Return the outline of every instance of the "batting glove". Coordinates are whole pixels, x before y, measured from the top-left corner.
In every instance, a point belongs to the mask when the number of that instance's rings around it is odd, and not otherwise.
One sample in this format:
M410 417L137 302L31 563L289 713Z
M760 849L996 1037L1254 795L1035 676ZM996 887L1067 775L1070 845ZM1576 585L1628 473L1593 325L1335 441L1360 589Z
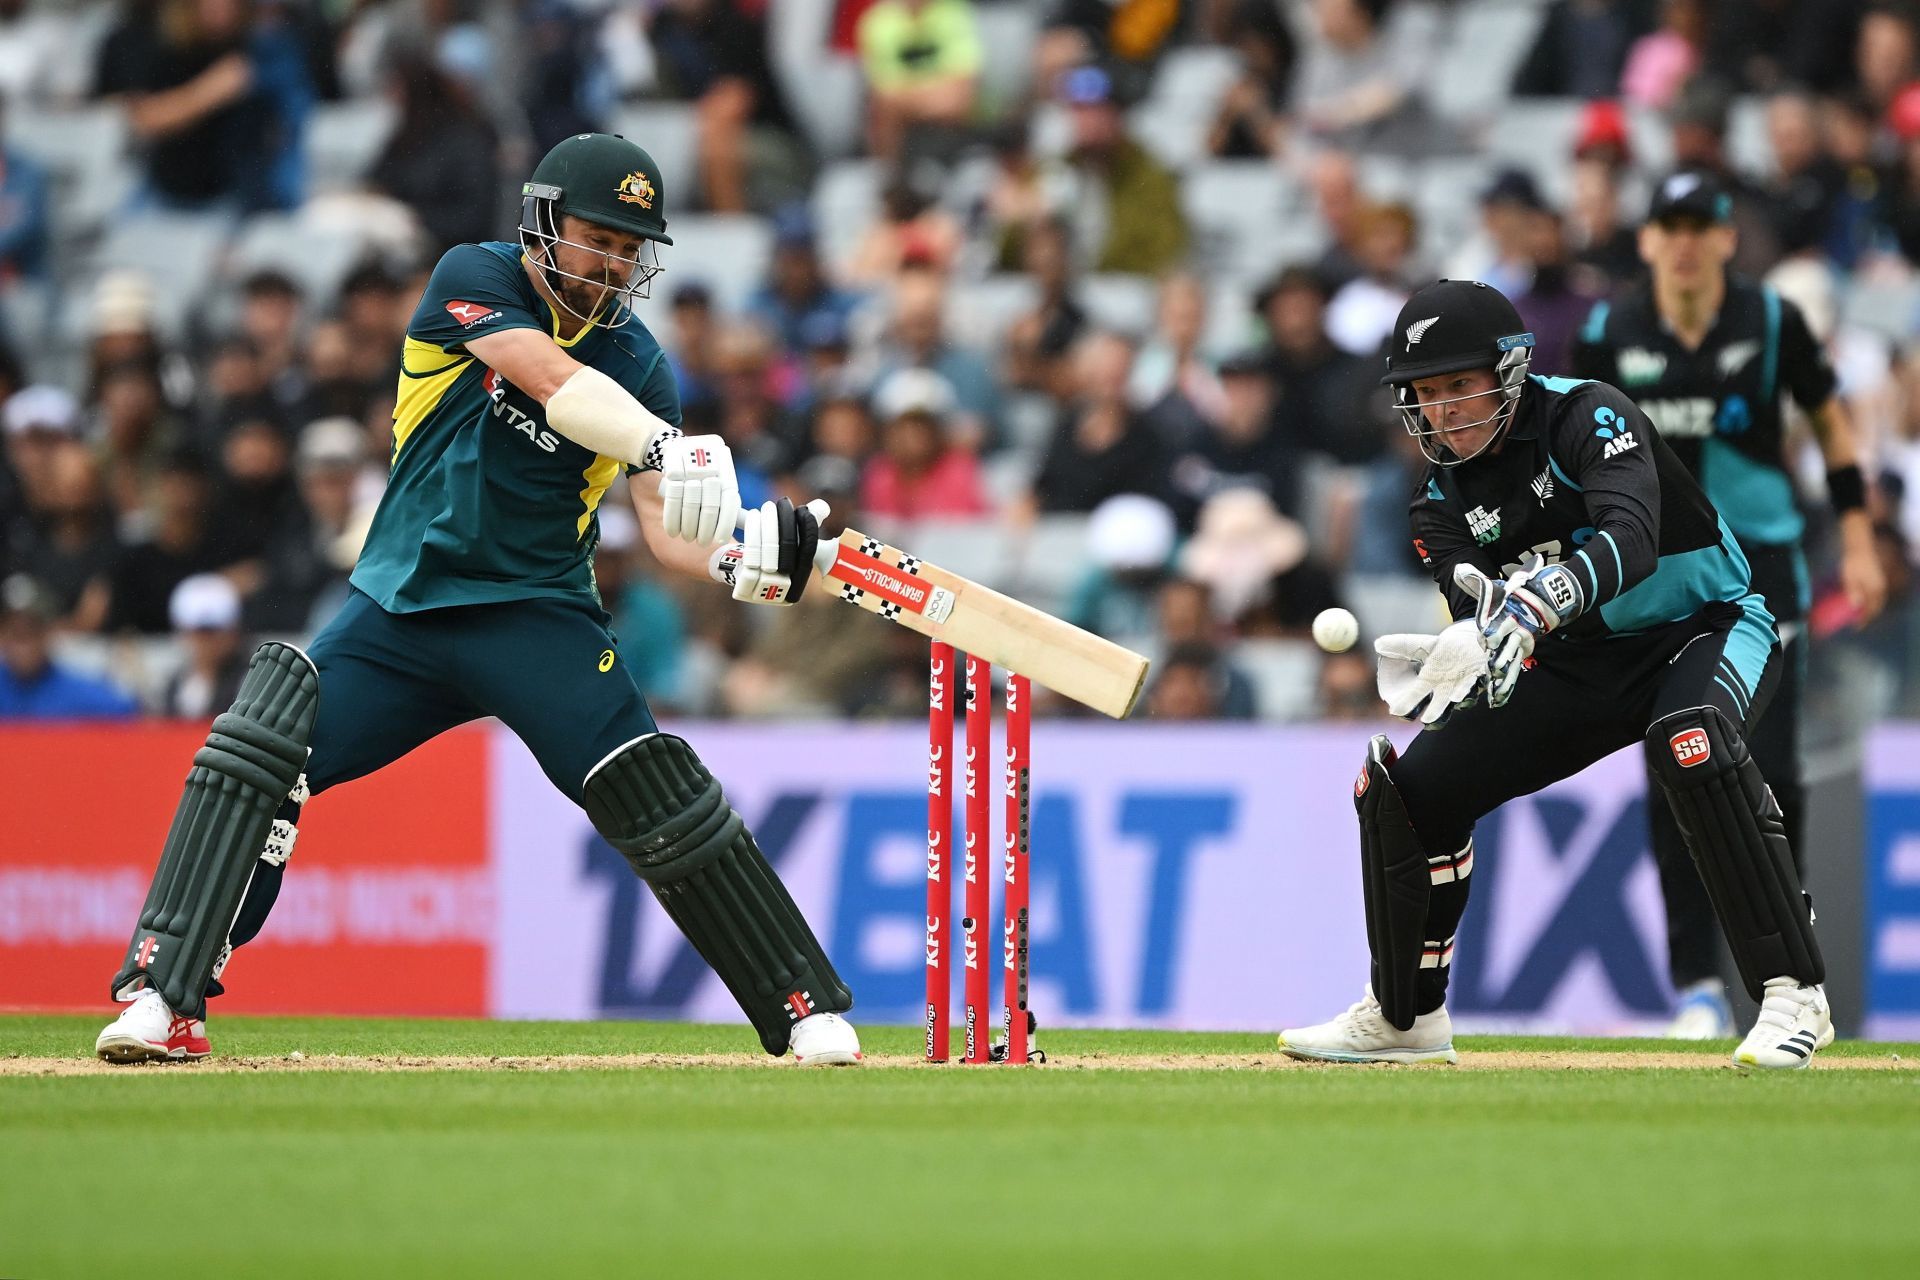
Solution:
M789 499L782 498L740 515L741 540L716 549L709 561L709 576L730 587L734 600L765 605L790 605L801 600L808 582L822 522L831 511L826 501L816 499L797 509Z
M660 492L664 504L663 526L668 536L709 546L729 541L740 518L741 504L737 477L729 448L718 435L681 436L666 441L662 450Z

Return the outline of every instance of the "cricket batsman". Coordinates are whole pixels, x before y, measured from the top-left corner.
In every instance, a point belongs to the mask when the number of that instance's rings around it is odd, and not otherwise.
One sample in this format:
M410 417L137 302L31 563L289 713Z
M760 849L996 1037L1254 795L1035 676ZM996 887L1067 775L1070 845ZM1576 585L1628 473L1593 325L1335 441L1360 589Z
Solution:
M1573 350L1573 372L1618 386L1638 402L1732 529L1752 569L1752 585L1776 620L1783 651L1778 689L1751 736L1750 749L1777 798L1804 882L1808 847L1798 729L1808 647L1803 625L1810 602L1803 519L1785 457L1782 402L1788 394L1806 412L1821 450L1840 536L1840 584L1863 622L1879 612L1886 595L1852 423L1836 391L1838 379L1798 308L1771 288L1728 273L1737 242L1730 197L1710 174L1683 172L1666 179L1656 192L1638 242L1651 278L1613 303L1597 303ZM1668 1035L1694 1040L1733 1034L1712 909L1670 808L1656 800L1647 809L1667 917L1670 977L1680 1001Z
M1457 1061L1445 999L1456 931L1469 897L1475 821L1511 798L1537 791L1636 741L1676 818L1760 1016L1732 1057L1742 1067L1802 1068L1834 1035L1825 993L1823 961L1778 806L1751 755L1746 736L1777 681L1781 657L1771 614L1750 587L1748 563L1731 531L1641 410L1609 384L1528 375L1533 339L1504 295L1483 283L1441 281L1414 292L1396 321L1385 377L1403 422L1431 463L1410 508L1413 546L1447 597L1455 622L1437 636L1387 635L1376 641L1379 688L1391 711L1425 726L1400 756L1385 736L1375 736L1355 786L1372 981L1362 999L1330 1022L1282 1032L1279 1046L1292 1056L1342 1062Z
M861 1058L848 990L720 786L686 740L660 732L629 671L593 584L596 508L621 470L656 473L629 485L649 549L665 564L730 584L734 598L778 607L802 596L825 507L770 503L742 514L730 451L718 436L682 436L677 389L659 344L629 307L660 270L657 246L668 245L663 178L646 150L617 135L583 133L556 144L524 186L518 243L462 244L439 260L407 331L394 423L391 477L351 580L352 596L306 651L272 642L256 651L238 696L197 754L111 996L131 1003L97 1038L97 1054L112 1062L204 1058L210 1051L203 1015L236 948L259 933L276 895L307 799L378 769L455 724L494 715L525 742L546 773L623 855L740 1004L767 1052L808 1064L850 1064Z

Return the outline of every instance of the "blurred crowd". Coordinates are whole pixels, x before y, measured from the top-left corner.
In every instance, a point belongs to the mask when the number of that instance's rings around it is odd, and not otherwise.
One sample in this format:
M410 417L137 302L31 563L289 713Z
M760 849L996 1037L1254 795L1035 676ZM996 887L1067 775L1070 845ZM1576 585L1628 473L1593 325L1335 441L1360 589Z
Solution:
M767 247L764 273L742 293L682 230L643 318L671 353L689 430L722 433L739 461L744 499L827 497L836 516L1156 656L1145 714L1170 718L1376 717L1369 650L1326 658L1305 639L1317 611L1345 603L1369 630L1431 629L1439 607L1406 542L1405 508L1420 462L1377 387L1380 345L1410 287L1440 275L1497 283L1540 336L1534 372L1557 374L1588 308L1639 277L1635 235L1650 183L1672 166L1714 169L1735 192L1742 272L1767 277L1803 307L1831 354L1863 434L1896 577L1896 605L1868 633L1832 635L1840 676L1877 675L1862 715L1920 711L1904 548L1920 531L1920 352L1911 345L1920 243L1920 16L1911 5L1860 0L1000 0L142 0L76 5L0 0L0 289L8 332L0 356L0 715L210 715L227 704L254 636L307 636L336 609L385 476L401 340L427 271L451 243L512 236L520 175L560 136L617 124L634 105L677 104L677 139L635 138L691 162L663 175L669 218L750 219ZM791 611L737 609L710 585L661 577L618 494L601 506L598 585L645 692L662 712L726 716L913 715L925 705L925 642L815 594ZM96 251L127 218L220 226L223 246L275 218L352 224L357 252L338 277L316 286L295 234L278 260L223 259L222 285L186 310L148 263L108 262ZM92 239L75 231L81 199L34 133L108 110L119 125L119 186ZM1218 245L1192 199L1206 175L1250 175L1300 193L1286 218L1253 225L1254 257ZM1482 30L1513 33L1507 80L1477 113L1450 109L1432 51ZM315 125L377 102L391 123L344 186L315 181ZM836 118L780 65L794 40L859 86ZM1553 103L1569 136L1502 127ZM873 193L867 204L827 198L850 173Z

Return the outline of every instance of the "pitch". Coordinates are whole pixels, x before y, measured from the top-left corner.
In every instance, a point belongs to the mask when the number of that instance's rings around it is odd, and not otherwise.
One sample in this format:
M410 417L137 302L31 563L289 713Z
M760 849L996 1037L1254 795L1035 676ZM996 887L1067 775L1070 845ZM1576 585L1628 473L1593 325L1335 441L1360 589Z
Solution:
M739 1028L622 1022L584 1024L221 1018L213 1028L220 1057L202 1065L107 1070L85 1057L98 1018L8 1016L0 1027L0 1275L83 1276L136 1266L142 1275L649 1275L926 1276L986 1267L1027 1275L1411 1275L1437 1266L1461 1275L1748 1275L1754 1256L1806 1256L1834 1275L1904 1274L1919 1249L1920 1045L1838 1043L1807 1072L1749 1075L1723 1067L1726 1046L1678 1047L1668 1042L1466 1038L1461 1067L1349 1068L1289 1063L1266 1036L1042 1031L1051 1064L1027 1070L917 1064L918 1028L862 1028L878 1070L798 1071L766 1061Z

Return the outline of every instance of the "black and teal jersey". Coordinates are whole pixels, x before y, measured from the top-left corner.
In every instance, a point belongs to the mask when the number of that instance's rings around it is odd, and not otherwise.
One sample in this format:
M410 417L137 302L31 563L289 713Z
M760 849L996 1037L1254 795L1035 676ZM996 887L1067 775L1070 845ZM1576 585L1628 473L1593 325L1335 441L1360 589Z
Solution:
M1550 639L1571 644L1642 632L1719 605L1757 610L1742 549L1711 503L1645 415L1620 391L1599 382L1531 376L1524 389L1511 427L1499 447L1453 467L1430 466L1409 508L1415 551L1434 575L1456 619L1472 616L1476 602L1453 584L1453 567L1466 561L1494 578L1508 576L1533 554L1571 566L1584 594L1584 612Z
M1700 347L1690 351L1677 340L1660 317L1649 284L1644 283L1615 302L1596 304L1581 332L1572 356L1573 372L1617 386L1641 405L1755 561L1756 587L1765 593L1776 615L1796 616L1806 588L1799 555L1768 554L1798 544L1804 524L1784 455L1781 397L1787 393L1806 411L1816 410L1834 394L1838 379L1798 309L1771 288L1729 274L1722 306Z
M491 242L455 246L437 264L407 331L395 413L391 477L350 581L391 613L551 596L595 596L590 561L598 536L596 508L624 464L575 444L548 427L544 407L467 352L464 344L474 337L519 327L548 332L576 360L612 378L661 419L678 426L680 415L676 385L658 342L635 316L611 328L591 323L572 339L558 338L558 315L536 291L523 268L518 245Z

